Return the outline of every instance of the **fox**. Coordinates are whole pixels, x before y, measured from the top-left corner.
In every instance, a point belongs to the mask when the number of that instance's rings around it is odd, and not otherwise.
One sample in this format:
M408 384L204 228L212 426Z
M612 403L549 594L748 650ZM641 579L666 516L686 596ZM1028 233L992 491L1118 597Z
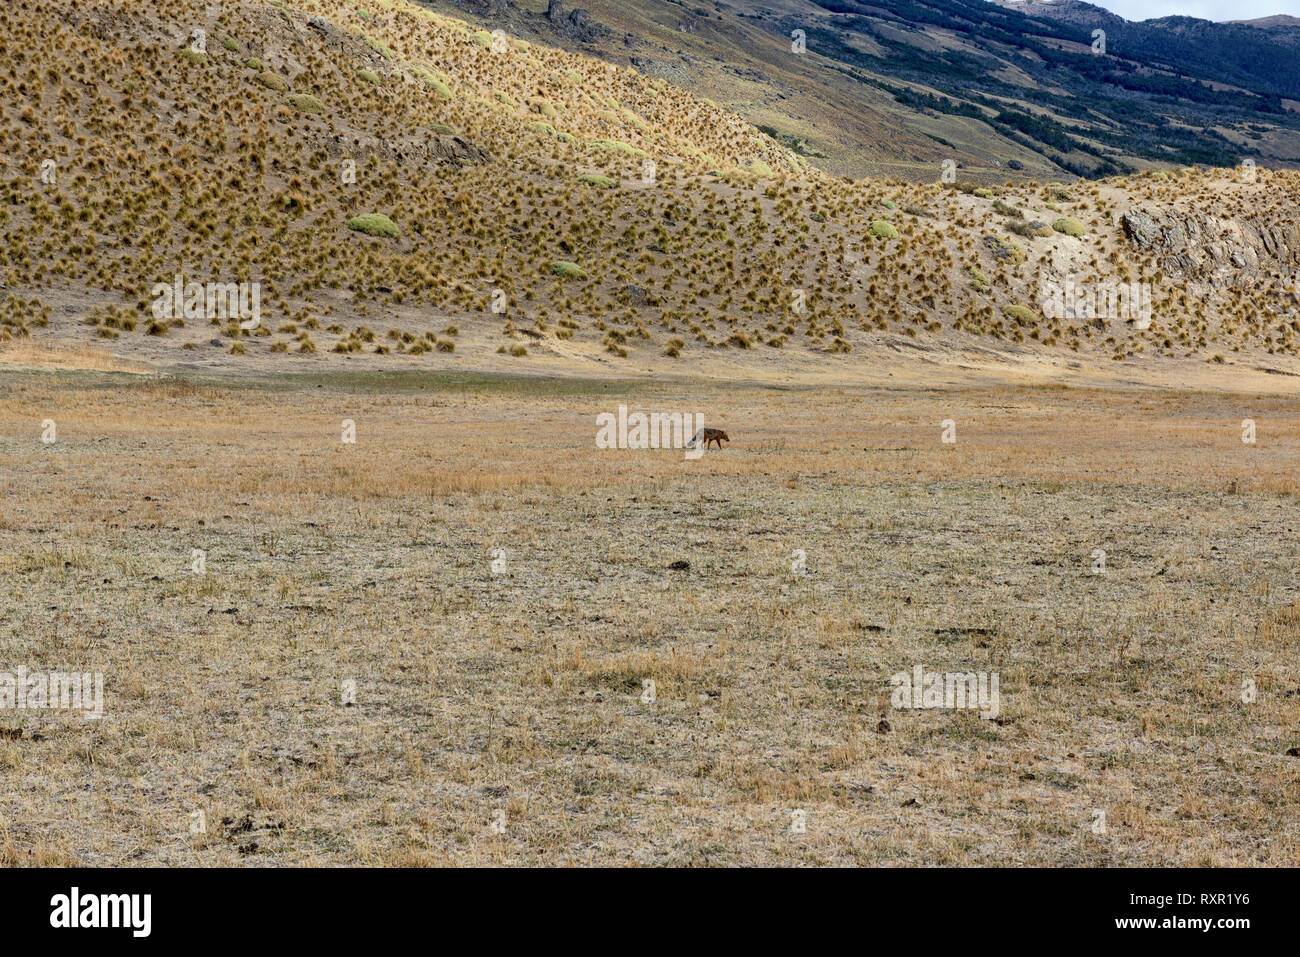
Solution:
M725 431L719 429L709 428L701 428L690 441L686 444L685 448L695 448L698 442L702 439L706 450L711 442L717 442L718 448L721 449L723 441L730 442L729 437Z

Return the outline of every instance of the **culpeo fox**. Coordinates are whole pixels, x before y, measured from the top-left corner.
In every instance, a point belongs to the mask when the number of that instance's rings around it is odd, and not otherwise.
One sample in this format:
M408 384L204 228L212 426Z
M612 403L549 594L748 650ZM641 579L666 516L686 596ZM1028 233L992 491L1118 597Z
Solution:
M690 441L686 444L685 448L695 448L698 442L702 439L706 450L709 446L710 442L717 442L719 450L721 449L723 441L730 441L729 437L724 430L709 428L701 428Z

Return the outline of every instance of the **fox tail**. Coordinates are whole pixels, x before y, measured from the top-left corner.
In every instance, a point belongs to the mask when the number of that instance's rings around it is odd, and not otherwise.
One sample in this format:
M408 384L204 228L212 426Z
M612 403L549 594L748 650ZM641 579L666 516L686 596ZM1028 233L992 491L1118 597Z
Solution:
M684 447L688 449L696 447L697 444L703 436L703 429L700 429L694 436Z

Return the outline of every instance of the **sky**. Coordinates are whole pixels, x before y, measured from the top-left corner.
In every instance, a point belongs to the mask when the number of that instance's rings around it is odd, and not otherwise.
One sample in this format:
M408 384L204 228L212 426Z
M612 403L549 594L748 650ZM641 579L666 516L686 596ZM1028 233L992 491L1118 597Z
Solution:
M1191 16L1216 21L1249 19L1280 14L1288 14L1300 17L1300 0L1086 0L1129 20L1139 20L1174 15Z

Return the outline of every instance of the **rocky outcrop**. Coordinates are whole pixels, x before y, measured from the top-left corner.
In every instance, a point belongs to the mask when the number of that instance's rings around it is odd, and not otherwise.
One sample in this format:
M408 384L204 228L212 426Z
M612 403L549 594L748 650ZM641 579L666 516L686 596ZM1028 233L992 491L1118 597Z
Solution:
M360 161L372 156L395 162L399 165L484 165L494 161L493 154L458 134L430 134L427 138L396 141L389 141L372 138L357 141L339 134L318 142L331 156L349 158Z
M594 41L605 32L603 27L596 21L592 19L586 11L580 8L575 8L566 14L562 0L549 0L546 17L553 29L557 32L574 39L584 42Z
M326 49L343 53L356 60L362 60L381 69L384 74L391 72L388 63L355 34L340 28L321 16L311 16L306 22L308 28L317 34Z
M1154 253L1162 266L1175 273L1214 275L1292 269L1300 262L1300 227L1293 222L1250 218L1221 218L1171 207L1152 210L1136 207L1121 214L1120 224L1126 238L1136 249Z
M1121 217L1121 225L1128 239L1139 248L1147 249L1160 244L1162 239L1160 227L1152 217L1141 209L1135 209L1123 213Z
M508 15L510 5L509 0L468 0L463 5L483 16L500 17Z
M456 134L442 134L434 137L424 144L427 158L435 162L457 165L483 165L493 161L492 154L473 143Z

